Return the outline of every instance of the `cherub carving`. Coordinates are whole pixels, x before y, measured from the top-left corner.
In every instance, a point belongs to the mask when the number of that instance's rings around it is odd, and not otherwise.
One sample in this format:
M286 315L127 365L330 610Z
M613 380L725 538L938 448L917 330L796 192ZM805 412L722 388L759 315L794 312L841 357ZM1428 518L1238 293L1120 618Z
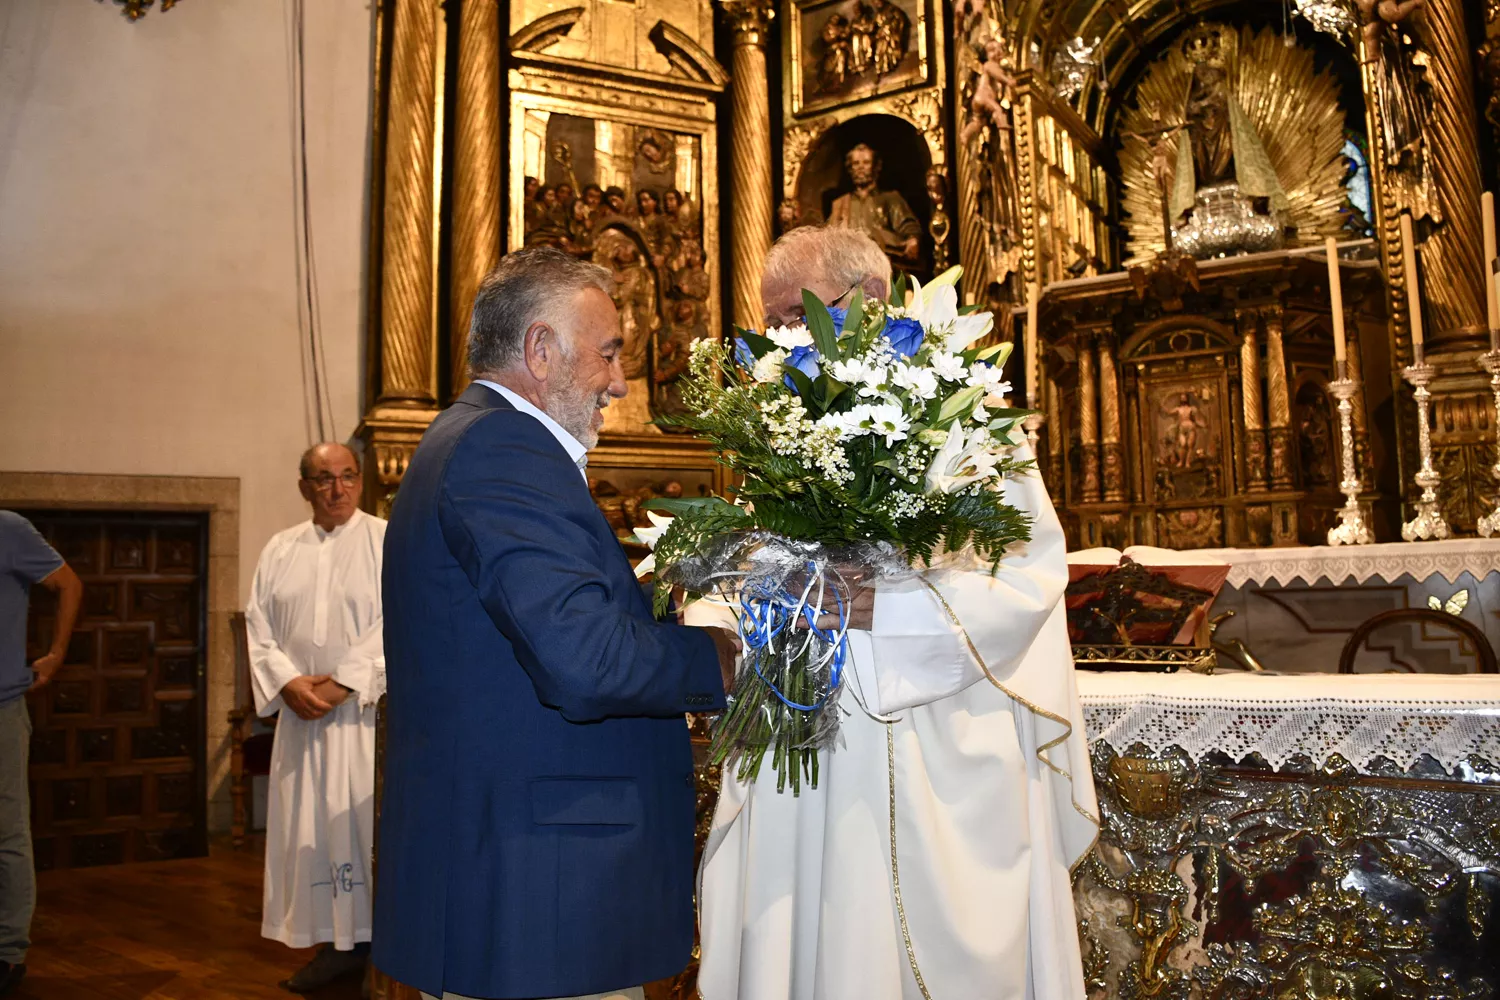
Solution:
M984 58L980 66L971 107L972 113L961 134L961 142L966 145L988 124L993 124L1001 132L1011 131L1010 110L1015 79L1009 71L1009 62L1001 42L992 38L986 38L981 42Z
M1388 26L1393 27L1406 21L1412 14L1425 8L1426 0L1353 0L1362 20L1361 32L1365 43L1367 58L1376 62L1382 57L1382 37Z

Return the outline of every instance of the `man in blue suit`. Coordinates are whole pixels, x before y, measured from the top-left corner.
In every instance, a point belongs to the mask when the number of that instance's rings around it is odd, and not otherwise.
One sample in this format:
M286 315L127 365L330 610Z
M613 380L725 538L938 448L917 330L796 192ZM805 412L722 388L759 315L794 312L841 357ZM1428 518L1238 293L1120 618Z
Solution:
M607 270L542 246L512 253L484 280L473 306L468 359L476 380L428 429L403 478L387 531L383 579L388 702L372 961L384 972L436 998L640 997L639 984L676 974L689 960L693 934L694 775L684 713L719 709L733 669L737 641L729 631L657 622L611 528L592 502L583 469L610 400L626 395L620 331Z

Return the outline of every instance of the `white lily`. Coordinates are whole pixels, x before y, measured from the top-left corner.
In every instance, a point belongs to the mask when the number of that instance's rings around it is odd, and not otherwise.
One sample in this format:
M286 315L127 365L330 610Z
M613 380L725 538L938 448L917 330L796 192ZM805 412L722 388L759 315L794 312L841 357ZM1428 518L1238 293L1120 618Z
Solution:
M671 525L673 517L660 515L653 511L645 510L646 515L651 523L651 527L636 527L634 534L635 540L650 547L653 551L635 567L635 575L639 579L655 571L654 550L661 537Z
M994 325L993 315L988 312L977 312L962 316L957 316L954 321L953 331L947 341L947 350L951 352L961 352L991 332Z
M978 481L995 475L999 457L992 449L988 433L984 428L977 429L966 438L959 422L955 421L948 433L947 439L935 455L926 475L926 488L929 493L954 493Z

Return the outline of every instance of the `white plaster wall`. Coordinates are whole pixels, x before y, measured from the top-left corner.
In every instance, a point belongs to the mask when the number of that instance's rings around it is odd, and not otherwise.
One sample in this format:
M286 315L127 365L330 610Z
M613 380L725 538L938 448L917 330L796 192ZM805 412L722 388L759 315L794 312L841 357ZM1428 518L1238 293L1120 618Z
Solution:
M315 437L304 398L294 248L289 6L284 0L186 0L131 24L115 4L84 0L5 0L0 3L0 470L239 477L240 493L240 598L247 592L259 550L272 533L306 515L296 488L295 459ZM360 416L362 281L371 77L370 0L307 0L305 54L310 198L335 430L347 438Z

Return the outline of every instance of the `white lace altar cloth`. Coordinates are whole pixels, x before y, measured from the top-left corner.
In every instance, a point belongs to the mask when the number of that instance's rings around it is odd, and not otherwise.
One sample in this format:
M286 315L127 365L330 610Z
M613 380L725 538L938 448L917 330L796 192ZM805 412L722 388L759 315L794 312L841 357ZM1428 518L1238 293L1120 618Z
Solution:
M1311 585L1324 576L1333 584L1347 582L1362 583L1377 577L1388 583L1407 573L1420 582L1438 573L1452 584L1467 570L1480 580L1490 572L1500 571L1500 539L1465 538L1440 541L1384 543L1360 546L1312 546L1193 550L1196 557L1217 559L1232 565L1226 583L1237 588L1250 581L1260 586L1272 581L1285 586L1299 579Z
M1154 754L1177 745L1196 761L1217 750L1237 762L1255 752L1276 769L1302 754L1320 768L1336 753L1362 771L1383 756L1404 770L1426 754L1450 771L1461 762L1477 757L1500 763L1500 675L1320 674L1281 675L1227 673L1214 675L1078 671L1078 685L1089 742L1103 739L1119 753L1142 743Z

